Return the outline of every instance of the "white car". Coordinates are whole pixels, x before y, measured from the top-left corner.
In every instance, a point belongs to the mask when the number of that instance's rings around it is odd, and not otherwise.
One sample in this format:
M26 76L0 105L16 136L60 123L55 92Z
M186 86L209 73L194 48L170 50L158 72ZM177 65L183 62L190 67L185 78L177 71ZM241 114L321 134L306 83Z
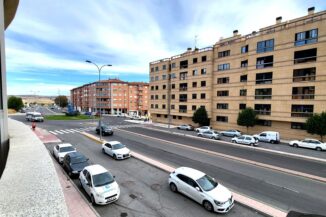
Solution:
M219 132L224 136L235 137L242 135L241 134L241 132L237 130L231 130L233 129L229 130Z
M260 141L262 142L266 142L274 144L276 143L276 144L280 143L280 136L279 132L271 131L264 131L257 135L252 135Z
M231 192L225 187L219 183L216 182L214 178L211 177L200 171L191 168L185 167L180 167L170 174L168 180L171 191L175 192L179 192L189 197L199 203L203 205L205 209L212 212L214 211L220 213L227 213L234 205L234 200Z
M182 130L192 131L194 128L192 125L187 124L183 124L181 125L180 125L176 128Z
M202 137L213 139L217 140L220 139L220 135L217 131L211 130L206 130L208 131L201 132L197 134L197 136Z
M326 143L323 143L319 141L320 140L306 138L306 139L300 141L298 140L291 141L290 140L289 145L295 147L300 147L314 149L318 151L326 150Z
M211 130L213 129L209 126L203 126L198 128L197 128L194 130L198 133L201 133L205 131Z
M84 168L80 173L79 180L81 185L90 197L93 205L98 204L103 205L111 203L119 199L120 193L120 189L112 174L100 165L92 165Z
M233 143L244 144L252 146L256 146L258 145L258 141L255 137L248 135L243 135L241 136L232 138L232 140L231 140Z
M54 146L52 155L56 158L59 163L62 163L64 156L68 153L72 152L76 152L75 146L74 148L70 143L62 143L64 144L59 144Z
M117 141L112 141L110 142L106 142L102 144L102 152L111 156L115 159L123 159L131 157L130 150L124 145Z

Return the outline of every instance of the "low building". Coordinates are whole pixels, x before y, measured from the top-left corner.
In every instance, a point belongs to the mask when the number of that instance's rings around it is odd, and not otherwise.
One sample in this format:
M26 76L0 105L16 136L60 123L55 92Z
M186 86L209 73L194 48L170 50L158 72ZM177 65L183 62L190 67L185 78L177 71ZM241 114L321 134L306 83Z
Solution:
M121 113L139 115L147 115L148 111L148 90L149 84L142 82L128 82L122 81L118 79L110 79L106 80L103 80L91 83L75 88L71 90L71 101L76 109L80 111L96 112L100 111L105 114L116 114Z

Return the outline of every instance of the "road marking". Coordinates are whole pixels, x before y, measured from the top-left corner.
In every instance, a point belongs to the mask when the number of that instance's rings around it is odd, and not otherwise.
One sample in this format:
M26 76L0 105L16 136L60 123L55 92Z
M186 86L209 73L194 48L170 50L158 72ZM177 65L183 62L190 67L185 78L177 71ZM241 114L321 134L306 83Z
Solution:
M156 138L149 136L120 129L117 129L117 130L138 136L160 141L166 143L171 144L189 149L195 150L201 152L225 158L244 163L253 165L278 171L286 173L297 176L301 176L310 179L326 183L326 178L301 172L288 169L270 165L267 164L241 158L229 155L216 152L199 148L174 142Z
M79 133L83 131L79 131L75 129L72 129L72 131Z
M55 135L56 135L58 134L52 131L48 131L51 133Z
M64 134L65 133L58 131L60 130L55 130L55 132L60 134Z
M280 188L283 189L285 189L296 193L300 193L298 191L290 188L278 185L267 181L265 181L266 183Z
M65 130L71 133L76 133L70 129L67 129Z
M64 130L59 130L60 132L65 133L70 133Z

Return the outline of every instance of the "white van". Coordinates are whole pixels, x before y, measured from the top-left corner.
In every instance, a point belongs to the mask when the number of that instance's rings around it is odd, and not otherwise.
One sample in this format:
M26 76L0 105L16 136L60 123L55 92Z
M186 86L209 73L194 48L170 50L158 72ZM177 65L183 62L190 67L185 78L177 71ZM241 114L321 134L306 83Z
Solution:
M258 134L252 136L256 138L261 142L268 142L273 144L278 143L280 143L280 136L279 132L271 131L265 131Z
M37 112L27 112L26 115L26 120L28 121L43 122L44 120L44 119L41 113Z

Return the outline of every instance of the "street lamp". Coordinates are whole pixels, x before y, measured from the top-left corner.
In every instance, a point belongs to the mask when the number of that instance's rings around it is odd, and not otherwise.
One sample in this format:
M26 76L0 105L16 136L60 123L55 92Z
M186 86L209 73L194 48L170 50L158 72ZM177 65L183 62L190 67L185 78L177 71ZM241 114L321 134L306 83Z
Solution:
M89 60L85 60L85 62L95 65L98 70L99 76L99 85L101 81L101 71L103 67L107 66L109 67L113 65L109 64L106 64L99 67L97 64ZM102 140L102 132L101 117L101 108L99 105L99 124L100 140ZM97 103L96 96L95 97L95 110L97 110L97 106L96 105ZM96 88L95 90L95 95L96 95ZM111 99L112 101L112 98Z

